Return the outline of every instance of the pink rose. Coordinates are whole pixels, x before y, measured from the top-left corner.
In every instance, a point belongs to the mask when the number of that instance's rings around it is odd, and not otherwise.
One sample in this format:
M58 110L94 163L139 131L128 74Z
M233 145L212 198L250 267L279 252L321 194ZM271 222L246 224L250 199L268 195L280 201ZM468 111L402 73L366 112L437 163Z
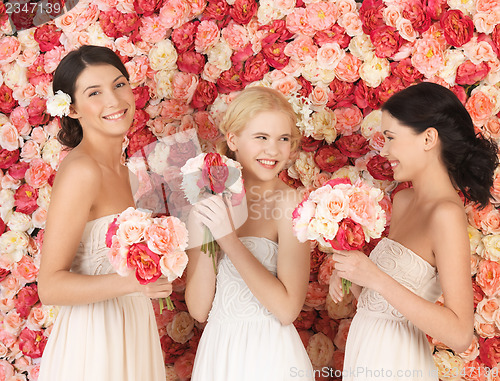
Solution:
M190 352L185 352L175 360L174 365L174 369L176 374L180 381L190 380L194 363L195 355Z
M43 186L47 183L49 179L52 174L53 170L51 166L43 160L38 158L35 158L30 162L30 166L26 172L25 176L27 184L28 184L34 188L39 188Z
M26 172L29 167L29 163L25 162L18 162L14 164L8 169L7 174L11 176L12 178L16 180L20 180L24 178Z
M328 295L328 286L321 285L317 282L310 282L308 285L308 290L306 295L306 299L304 304L309 307L316 308L321 306L325 304L327 293Z
M460 47L471 40L474 30L474 25L472 19L466 15L464 15L460 9L448 9L440 19L440 24L443 29L446 40L449 44L456 47Z
M336 236L334 240L328 240L334 249L339 250L361 250L365 242L365 235L361 226L353 221L349 218L347 218L340 222L338 231Z
M34 263L31 257L24 255L15 265L14 269L12 270L12 274L18 278L23 279L29 282L34 282L38 274L38 267Z
M352 322L352 319L342 319L339 325L337 334L334 340L334 343L337 348L341 350L345 350L345 346L350 326Z
M481 81L486 77L490 69L486 62L481 62L480 64L476 65L469 60L461 64L457 69L457 73L456 77L455 82L460 85L471 85Z
M490 297L498 295L500 291L500 264L496 262L488 260L483 260L479 263L478 272L476 276L476 280L482 290L486 295Z
M493 108L494 108L493 103L489 97L481 91L477 91L468 99L465 106L471 117L473 121L475 126L481 126L492 116Z
M309 24L315 29L319 31L329 29L335 22L339 15L338 9L336 5L337 4L324 2L317 3L311 3L306 6L306 18Z
M18 188L14 196L15 201L16 211L22 213L26 214L30 214L34 212L38 207L37 202L38 194L38 190L34 188L27 184L23 184L20 188Z
M143 109L146 105L150 98L148 86L140 86L133 89L134 96L136 105L136 108L141 109Z
M198 74L202 74L206 61L205 55L203 55L193 50L189 51L183 52L178 55L177 63L179 70L187 73Z
M431 24L431 20L430 16L423 8L421 3L415 1L413 2L406 2L402 14L403 18L409 20L416 31L421 34L428 30Z
M335 73L338 79L342 81L354 82L360 78L359 71L361 64L361 60L350 53L347 53L338 64L335 69Z
M173 98L181 100L188 104L190 103L197 86L198 82L198 77L192 73L176 72L173 77L172 84L173 89L172 94Z
M150 250L158 254L165 254L174 251L183 250L186 248L187 236L187 231L182 223L175 217L164 217L166 218L156 219L154 224L147 226L144 231L144 238Z
M258 3L253 0L235 0L234 3L230 9L229 14L234 21L239 24L244 25L248 24L252 18L257 12L258 7Z
M413 83L418 82L422 80L423 76L412 64L410 58L406 58L398 62L391 62L391 71L394 76L401 78L406 86Z
M364 155L369 152L369 148L368 141L362 135L358 134L354 134L346 136L342 136L337 140L335 144L342 154L348 157L353 158L358 158Z
M161 4L162 6L162 1L160 0L138 0L134 1L134 9L138 14L142 14L145 16L149 16L160 9Z
M332 358L334 350L334 346L331 339L322 333L317 333L310 338L308 345L306 349L310 359L313 366L317 368L327 366L330 362Z
M170 38L179 54L183 53L194 48L194 43L197 32L199 21L193 21L184 24L179 28L173 30Z
M59 40L62 34L62 31L52 24L44 24L36 28L34 35L34 39L38 42L41 52L46 52L52 50L56 46L62 45Z
M0 87L0 112L1 112L5 114L10 114L14 108L18 105L17 101L13 98L13 91L9 87L4 84L3 83Z
M331 90L328 95L329 95L329 101L327 104L327 106L333 109L336 107L344 107L352 105L354 100L354 96L353 94L354 88L354 84L350 82L346 82L335 78L329 85Z
M427 2L426 11L429 15L432 20L438 20L440 19L442 15L448 7L447 0L428 0Z
M161 276L161 272L159 262L160 257L149 249L146 244L140 243L136 243L130 246L127 261L128 266L135 269L136 277L140 284L147 284L156 281Z
M20 151L18 149L10 151L6 149L0 148L0 169L6 169L8 168L18 161L20 155Z
M19 337L20 342L19 345L20 350L26 355L32 358L37 358L41 357L47 342L47 337L45 337L43 331L33 331L28 328L24 328L21 333Z
M36 126L45 124L49 121L50 115L46 111L46 99L42 99L34 96L31 100L27 110L29 117L29 122L32 126Z
M204 52L211 47L212 47L219 41L220 37L220 33L219 29L217 25L214 21L202 20L198 26L196 35L194 43L196 51L200 53Z
M290 12L286 17L286 26L289 31L295 34L298 34L306 36L312 36L315 34L315 30L309 22L307 22L307 16L305 8L297 7Z
M485 298L480 302L479 302L476 308L476 312L483 317L486 321L493 322L495 321L495 312L500 309L499 300L496 298Z
M419 39L415 41L413 48L413 54L411 60L414 67L428 78L430 78L436 74L444 65L444 58L442 49L438 41L429 38L427 39Z
M310 62L316 59L318 48L314 43L313 38L306 36L300 36L288 43L284 50L285 54L295 60L303 64Z
M343 27L335 23L330 29L326 30L318 31L314 36L314 42L321 47L325 44L330 43L335 43L335 42L339 45L341 49L345 49L348 47L351 37L348 35Z
M144 128L137 130L134 134L129 137L130 140L127 149L127 153L129 157L133 156L137 152L141 150L141 148L145 147L152 143L156 141L157 139L153 134L148 128Z
M119 226L117 223L117 218L115 218L109 226L105 237L105 242L107 247L111 247L112 243L112 239L114 235L115 236L119 227Z
M28 317L31 307L35 305L39 300L37 289L37 284L31 284L26 286L20 290L15 301L16 309L19 314L21 318L25 319Z
M494 338L487 339L481 338L479 339L480 343L480 349L479 347L480 352L479 357L482 362L488 367L493 370L497 367L500 362L500 340L499 336Z
M28 328L36 330L42 328L44 324L47 317L43 308L39 307L32 307L30 311L29 310L29 315L27 319L27 324Z
M5 381L9 380L14 377L15 371L14 367L6 360L2 359L0 359L0 380L5 380Z
M363 117L360 109L353 105L343 107L339 107L334 110L337 122L335 126L339 134L350 135L359 130Z
M349 294L345 295L343 299L338 303L334 302L330 295L327 296L326 301L326 308L328 315L331 319L342 319L352 317L355 311L355 306L353 303L353 295L351 291Z
M395 28L390 26L385 25L379 27L371 32L370 37L372 42L375 47L375 53L377 57L384 58L392 57L399 49L401 45L401 38L399 34Z
M392 95L400 91L405 88L405 86L401 78L394 75L389 75L391 76L385 78L382 82L377 88L373 89L376 97L378 98L381 104L386 102Z
M205 111L200 111L194 114L194 120L197 126L197 131L200 138L204 140L215 141L222 136L220 132L209 113Z
M315 162L321 170L333 173L347 164L348 157L339 151L336 147L328 145L324 145L315 152L314 157Z
M5 36L0 39L0 65L12 62L18 57L22 49L20 41L16 37L10 36Z
M339 323L328 316L328 311L324 310L319 311L319 317L315 321L313 326L313 330L318 333L322 333L325 335L333 342L338 330Z
M334 269L335 262L332 257L331 255L327 255L325 259L321 264L319 267L318 276L318 280L319 284L325 285L329 285L330 283L330 279Z

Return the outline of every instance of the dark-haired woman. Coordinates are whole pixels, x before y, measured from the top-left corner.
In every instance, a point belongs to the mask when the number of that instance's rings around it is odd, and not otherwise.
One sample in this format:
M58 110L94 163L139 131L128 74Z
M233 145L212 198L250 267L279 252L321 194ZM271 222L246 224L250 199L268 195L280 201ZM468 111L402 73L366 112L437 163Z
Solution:
M432 83L419 83L396 94L383 105L382 128L386 141L381 154L390 161L396 181L411 181L413 187L399 192L394 196L392 217L389 237L381 240L368 257L360 252L338 252L332 255L335 261L335 281L331 291L333 299L337 301L342 298L339 277L352 280L354 294L359 295L356 315L351 324L346 345L343 380L439 380L426 334L458 352L465 351L471 343L473 332L473 301L470 271L470 253L466 218L459 190L466 199L484 206L489 202L494 170L498 164L496 145L475 133L471 118L459 100L450 90ZM452 368L445 370L451 375L461 370ZM442 293L443 304L434 304Z
M39 381L124 381L165 381L165 370L156 322L150 298L166 297L171 293L172 285L162 278L148 285L140 285L134 275L122 277L115 273L107 258L105 239L108 226L117 214L134 204L127 167L121 164L122 142L133 121L135 110L134 96L128 80L129 76L118 56L108 48L93 46L83 46L64 57L54 73L53 93L62 92L72 99L69 108L62 118L62 128L58 137L63 144L72 148L59 167L53 188L44 237L39 278L39 295L43 303L61 306L42 358Z

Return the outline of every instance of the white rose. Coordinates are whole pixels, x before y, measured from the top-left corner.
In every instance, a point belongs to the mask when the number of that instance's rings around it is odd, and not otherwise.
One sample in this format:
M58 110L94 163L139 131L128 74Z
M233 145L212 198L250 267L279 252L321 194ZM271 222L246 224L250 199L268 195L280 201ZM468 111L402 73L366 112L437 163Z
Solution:
M110 49L113 45L113 40L104 33L100 24L98 23L94 23L89 26L86 31L87 31L89 38L89 44L93 45L109 47Z
M149 59L152 70L173 70L177 69L177 61L178 57L177 52L172 42L168 38L156 43L149 53Z
M38 189L38 193L37 204L38 206L47 210L49 205L52 188L49 184L45 184L45 185Z
M320 169L314 161L314 152L300 152L298 157L294 164L294 166L298 173L301 181L307 188L311 184L316 175L320 173Z
M56 170L58 166L59 162L59 156L62 150L62 146L56 138L52 138L47 141L42 150L42 159L46 162L51 165L52 168Z
M0 237L0 251L1 261L11 266L21 260L23 256L27 253L27 249L29 241L27 234L23 232L15 231L11 230L3 233Z
M444 57L445 63L443 67L438 72L438 76L447 82L450 86L454 86L458 67L464 62L466 61L466 58L462 51L457 49L452 50L446 50L444 53Z
M363 120L361 124L361 128L360 129L362 134L366 139L370 139L375 133L381 131L381 124L382 110L374 110L368 114Z
M230 58L233 52L228 43L224 39L220 39L220 41L212 47L207 50L207 56L208 62L214 65L218 68L223 71L229 70L232 65Z
M482 242L484 247L479 254L484 258L493 261L500 262L500 235L494 234L490 234L482 238Z
M372 55L375 49L368 35L364 34L359 35L352 38L349 44L349 51L356 57L362 60L364 60L368 57Z
M335 127L336 123L336 117L333 111L325 107L324 109L314 113L311 119L311 124L314 129L310 136L318 140L325 139L328 144L332 144L335 140L337 136L337 131Z
M371 55L367 56L365 62L363 62L359 70L360 77L363 79L367 86L373 87L378 87L382 82L386 78L390 75L390 67L389 63L387 59L377 57L374 53Z
M15 201L14 197L15 193L13 190L9 189L1 189L0 192L0 216L4 221L6 220L6 216L14 207Z
M39 50L39 46L38 42L34 39L34 33L36 29L37 28L31 28L24 30L18 31L17 38L21 44L23 49L35 49Z
M8 221L6 221L7 225L10 230L20 232L29 232L33 230L33 225L30 216L24 213L17 212L13 212L9 217Z

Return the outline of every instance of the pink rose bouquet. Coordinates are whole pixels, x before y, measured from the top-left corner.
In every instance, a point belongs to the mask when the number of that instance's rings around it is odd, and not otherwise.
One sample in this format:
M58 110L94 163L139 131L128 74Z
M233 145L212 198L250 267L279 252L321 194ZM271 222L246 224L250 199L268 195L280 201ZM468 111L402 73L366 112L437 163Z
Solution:
M108 253L109 261L119 275L126 276L134 271L139 284L147 284L155 281L163 274L170 282L181 277L188 261L187 255L184 250L188 247L188 233L185 225L178 217L170 216L153 218L151 212L129 207L112 221L106 235L106 244L110 249ZM168 310L173 310L173 304L169 297L166 301ZM160 314L163 309L163 299L160 299Z
M293 213L293 230L299 241L304 242L308 240L315 240L318 244L338 250L360 250L366 242L373 238L380 238L385 229L386 221L385 211L380 204L384 195L383 191L377 188L370 187L361 181L352 184L349 179L332 179L311 193L297 206ZM352 282L342 279L344 293L348 293Z
M204 198L210 195L216 195L231 196L231 202L233 206L240 204L245 194L241 172L241 166L238 162L217 153L211 152L201 154L188 160L181 170L183 176L182 183L182 188L188 201L193 205ZM212 259L215 273L216 271L216 255L220 248L209 229L205 228L204 238L202 243L201 250L209 255Z

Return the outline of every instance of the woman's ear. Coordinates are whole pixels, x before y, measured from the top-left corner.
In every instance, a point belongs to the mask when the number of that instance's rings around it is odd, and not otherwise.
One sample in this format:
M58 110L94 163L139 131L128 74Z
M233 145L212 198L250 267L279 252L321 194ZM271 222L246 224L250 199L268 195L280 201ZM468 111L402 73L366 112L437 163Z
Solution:
M79 119L80 117L79 113L75 110L74 106L71 103L69 113L68 112L68 117L75 119Z
M424 136L425 140L424 145L424 150L428 151L436 146L439 140L439 135L437 130L433 127L428 127L424 132Z
M237 150L237 147L236 142L235 142L237 138L235 134L231 132L227 132L225 138L226 136L226 141L229 149L234 152L238 151Z

